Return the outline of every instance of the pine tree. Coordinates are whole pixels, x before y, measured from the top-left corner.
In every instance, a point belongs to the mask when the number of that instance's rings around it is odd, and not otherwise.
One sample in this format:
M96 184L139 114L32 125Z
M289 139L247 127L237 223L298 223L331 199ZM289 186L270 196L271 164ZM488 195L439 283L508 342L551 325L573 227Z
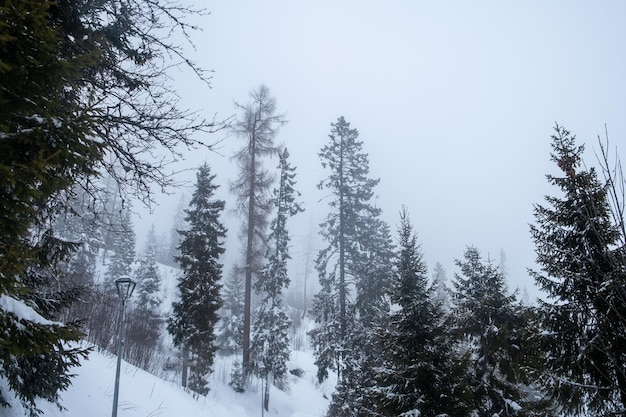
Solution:
M175 259L179 254L178 246L179 244L179 231L184 229L186 226L184 220L184 210L187 205L186 197L182 193L174 215L173 222L168 241L169 244L165 252L165 255L161 261L166 265L175 266Z
M183 360L183 370L182 385L201 395L206 395L209 390L207 383L207 375L211 372L217 347L215 343L215 328L218 321L218 310L222 306L221 287L222 266L219 262L220 255L224 252L223 241L227 231L218 219L224 208L224 201L213 199L217 185L212 184L215 176L211 174L209 166L205 163L198 169L196 186L185 219L189 227L180 232L181 238L179 249L181 254L176 260L184 273L178 284L181 299L172 304L172 315L169 319L167 329L172 334L175 345L182 346ZM187 366L191 374L187 379Z
M342 377L337 386L329 410L328 416L359 416L365 414L375 408L370 392L377 383L374 370L382 365L382 345L375 335L388 326L389 301L387 296L392 278L393 246L388 224L375 217L364 223L366 228L359 242L359 252L353 265L354 276L359 278L355 282L355 303L350 307L353 311L349 313L352 317L349 333L343 338L344 350Z
M129 208L124 208L119 213L119 220L118 227L114 232L111 248L113 252L107 271L104 291L108 293L115 293L116 289L115 285L115 281L124 276L131 276L135 259L135 250L136 238L131 217L131 213Z
M47 270L47 275L63 279L65 271L57 267L66 261L70 245L53 234L50 220L64 205L73 186L78 184L89 191L93 191L94 177L120 166L116 180L136 192L145 201L150 201L153 182L162 187L172 184L173 180L165 166L168 160L177 158L180 144L191 146L202 143L193 138L195 132L212 130L218 126L178 107L175 92L169 85L168 69L178 65L159 65L165 57L177 59L207 82L202 70L186 58L179 43L166 38L181 30L185 36L191 27L183 18L194 10L162 0L148 1L123 0L85 1L9 0L0 3L0 48L2 55L0 66L0 249L0 298L14 305L30 307L53 302L48 285L28 279L29 272ZM79 363L82 356L66 344L81 337L77 323L46 322L59 314L49 309L45 312L37 307L32 311L44 320L29 320L17 314L19 309L0 309L1 336L0 375L9 382L8 387L35 414L35 400L40 397L59 404L58 391L66 388L70 380L69 369ZM34 370L38 373L35 382L17 374ZM155 163L152 157L156 152L165 157L163 163ZM54 262L39 255L62 254ZM1 392L0 405L6 405L7 392ZM165 37L154 37L155 28Z
M289 252L290 237L287 227L287 220L303 210L300 203L295 201L299 194L294 188L295 184L295 168L290 165L288 160L289 154L286 148L279 154L279 162L280 177L279 186L274 192L274 204L276 208L276 216L270 225L269 247L267 255L267 262L255 284L255 290L262 297L256 313L256 319L252 335L251 350L253 361L253 371L265 380L264 406L265 410L269 410L269 386L273 381L282 381L287 371L286 363L289 358L290 350L290 344L289 333L291 322L286 310L283 292L290 283L287 267L287 263L291 258Z
M153 225L148 234L147 245L145 252L138 262L138 267L134 273L137 289L135 290L136 298L134 306L129 315L126 339L126 356L127 360L137 366L150 371L160 342L163 319L161 315L161 305L162 301L159 295L161 288L161 278L159 269L156 261L155 248L156 239Z
M595 415L617 415L626 412L626 286L624 276L626 260L623 236L619 225L614 223L607 194L607 186L599 182L595 168L584 169L583 160L584 146L576 146L576 137L558 124L553 135L551 159L563 173L559 176L547 175L548 182L560 190L562 197L545 196L546 206L536 205L534 210L535 224L530 226L540 270L531 273L539 287L550 297L540 303L545 331L543 340L547 354L548 380L554 399L568 414L591 413Z
M220 316L217 333L217 344L221 352L228 355L237 352L241 352L243 345L243 326L244 304L244 273L239 267L234 267L229 278L226 282L223 291L223 297L224 301ZM238 365L241 366L241 361Z
M88 321L92 316L93 309L97 299L94 289L94 284L98 251L102 244L102 231L97 212L97 206L90 195L78 187L74 187L66 204L68 208L57 215L53 221L54 235L63 241L76 244L76 250L72 253L67 261L60 264L62 280L58 282L59 288L66 289L72 288L78 290L80 294L69 306L60 317L62 321L67 320L79 320Z
M460 363L453 348L454 341L449 334L449 324L441 304L436 298L435 290L428 282L428 270L416 235L410 222L407 211L403 209L398 230L398 250L395 262L393 286L390 291L390 299L399 307L390 314L387 327L382 328L378 335L383 348L383 362L376 370L376 384L370 391L375 400L377 415L462 416L468 413L466 401L467 393L463 383Z
M69 319L65 322L59 322L56 318L66 316L65 312L80 293L80 288L61 286L58 278L65 276L64 266L76 251L76 244L58 239L48 227L39 237L34 246L36 257L28 260L21 284L31 291L20 294L20 299L4 294L0 296L1 311L0 324L3 335L11 342L5 343L0 355L0 359L3 363L2 377L30 415L35 416L40 412L35 402L39 398L55 403L61 408L59 391L67 388L71 382L70 368L79 365L80 359L85 359L89 350L70 343L80 341L81 321L76 319ZM0 400L0 405L9 406L3 396ZM69 343L65 346L60 346L59 339ZM30 351L19 351L25 346L29 346Z
M318 253L316 264L321 290L315 297L311 313L319 326L310 332L320 381L326 378L330 369L337 371L339 384L333 400L338 406L337 411L357 408L358 392L351 388L361 384L367 384L371 377L359 371L376 356L376 347L369 343L362 343L363 338L367 341L371 340L370 334L388 307L383 297L384 291L388 286L392 249L390 234L387 225L379 219L380 210L370 203L377 180L368 178L369 166L367 155L362 152L362 143L358 139L358 130L350 128L350 124L342 116L331 126L330 143L322 148L320 155L322 166L330 171L329 177L321 182L317 187L330 190L332 198L329 204L331 210L326 220L321 225L321 236L329 245Z
M435 292L435 298L443 307L445 311L450 311L451 305L450 296L449 294L450 290L447 285L447 273L444 267L438 262L436 262L433 272L432 281L432 286Z
M69 42L62 29L51 24L56 7L53 3L35 0L1 2L0 47L2 54L0 68L0 136L0 305L0 344L3 348L0 354L0 377L8 382L8 386L33 416L38 412L35 401L40 397L59 405L59 392L70 385L69 369L77 365L84 351L66 347L65 342L78 340L82 336L77 322L51 322L59 312L49 308L51 304L67 305L69 293L61 294L49 292L54 279L59 276L59 263L66 261L74 246L55 237L47 220L56 208L56 200L60 192L69 189L76 178L94 173L94 162L101 150L101 145L86 138L91 128L88 118L79 116L83 113L71 87L76 84L90 58L82 54L71 55L67 53ZM3 390L0 394L0 406L6 407L9 394ZM20 311L33 312L25 318Z
M388 224L377 217L380 211L376 211L375 215L363 222L364 229L359 240L359 252L357 260L354 264L355 275L358 279L355 284L356 294L356 301L355 306L362 321L374 325L384 324L381 320L386 320L389 308L389 303L386 295L389 291L392 279L392 266L394 255L393 239Z
M263 158L274 155L278 149L273 141L279 129L285 122L283 115L276 115L276 101L266 86L262 85L251 94L251 102L245 106L237 104L243 115L233 125L234 133L245 140L245 146L234 155L240 169L240 177L231 185L231 190L237 197L239 205L238 210L246 219L243 225L242 236L246 246L244 250L245 262L244 323L242 366L244 377L250 373L250 346L252 299L252 281L259 275L265 250L266 229L271 206L268 196L274 179L262 165Z
M533 334L529 332L529 326L524 309L517 301L516 293L507 294L507 287L502 272L489 260L485 261L476 247L468 247L464 253L464 259L454 261L461 271L454 274L453 289L454 320L468 361L467 379L473 395L470 408L480 415L523 416L543 415L548 405L542 393L537 389L533 373L528 373L536 347L532 342Z

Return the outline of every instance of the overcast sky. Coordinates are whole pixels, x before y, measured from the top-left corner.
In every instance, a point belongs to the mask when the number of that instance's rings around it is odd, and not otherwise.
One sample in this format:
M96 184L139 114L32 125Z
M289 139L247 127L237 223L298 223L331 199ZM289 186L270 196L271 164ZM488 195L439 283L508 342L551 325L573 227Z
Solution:
M465 246L472 245L497 262L504 250L511 288L525 288L532 297L539 295L525 269L534 265L534 254L528 224L533 222L533 204L542 203L544 195L558 192L547 184L545 174L558 172L549 159L549 139L556 121L577 135L579 143L587 143L587 162L593 162L597 138L607 126L611 143L626 155L626 3L622 1L362 1L227 0L206 2L210 15L194 20L204 31L193 34L197 49L189 55L202 66L215 70L210 91L186 73L174 74L174 82L186 106L200 109L208 117L234 114L234 101L245 104L250 91L265 83L277 99L278 109L289 121L276 138L290 150L307 211L294 220L293 257L301 260L307 235L328 212L327 202L314 186L328 174L321 167L317 152L327 143L331 123L343 115L359 133L370 159L371 176L380 178L376 203L395 233L402 204L407 206L430 270L440 261L451 279L455 271L454 260L462 257ZM230 157L242 143L234 137L225 139L219 153L193 152L184 165L193 169L206 160L214 169L226 199L229 182L236 173ZM161 234L171 227L172 208L180 197L165 198L152 216L144 215L137 228L140 241L151 221ZM230 229L228 249L233 257L238 248L236 217L230 214L224 218ZM278 161L269 161L266 166L273 169Z

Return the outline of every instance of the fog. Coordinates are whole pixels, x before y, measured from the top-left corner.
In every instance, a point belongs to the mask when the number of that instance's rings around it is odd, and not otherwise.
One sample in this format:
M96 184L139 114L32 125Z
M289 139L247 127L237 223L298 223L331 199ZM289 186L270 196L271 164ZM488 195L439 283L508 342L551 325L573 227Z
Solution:
M202 30L192 34L196 49L188 48L191 59L214 71L211 90L185 71L173 74L172 84L179 90L182 104L209 117L227 118L236 112L233 102L248 103L250 91L267 84L289 122L278 134L277 142L286 146L297 169L298 185L306 211L291 221L293 274L301 276L308 239L328 212L327 202L315 186L326 176L317 154L327 142L331 123L343 115L359 131L364 151L370 155L370 177L380 178L375 202L394 231L403 205L407 206L430 270L440 261L451 279L466 246L473 245L497 263L504 252L510 288L526 289L532 298L539 294L526 271L535 261L528 225L533 221L533 204L542 203L544 195L558 192L548 185L544 175L558 172L549 159L551 130L557 122L576 134L580 143L587 143L586 161L592 164L598 135L604 136L606 125L612 147L618 147L623 156L626 133L626 82L624 76L626 49L626 4L619 1L526 1L522 2L468 1L253 1L233 0L206 3L208 15L192 19ZM152 222L159 234L168 232L181 191L190 196L197 165L209 162L221 187L218 195L233 209L227 187L237 172L230 158L243 142L223 131L206 137L208 144L222 140L216 151L194 150L175 168L188 170L177 176L189 186L158 196L159 203L150 213L136 204L139 217L135 220L139 246ZM229 230L225 268L240 255L239 217L230 211L222 217ZM278 159L266 162L266 168L274 169Z

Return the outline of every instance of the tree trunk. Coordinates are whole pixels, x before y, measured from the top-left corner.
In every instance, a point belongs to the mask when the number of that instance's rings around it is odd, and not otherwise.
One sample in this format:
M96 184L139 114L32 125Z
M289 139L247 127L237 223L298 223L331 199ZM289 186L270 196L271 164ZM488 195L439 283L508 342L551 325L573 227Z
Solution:
M248 199L248 220L247 235L245 279L243 337L242 360L242 370L244 381L250 373L250 344L251 322L251 303L252 281L253 246L255 219L254 217L256 172L255 167L256 151L255 130L252 131L250 142L250 151L251 155L250 166L250 187Z
M265 377L265 383L264 398L263 402L264 408L266 411L270 411L269 410L270 388L271 374L272 373L268 372Z
M189 355L187 344L184 343L182 347L182 379L181 383L183 387L187 387L188 371L188 353Z
M340 313L340 335L342 340L345 338L347 325L346 320L346 299L345 276L345 211L344 190L343 153L343 137L340 137L340 159L339 174L340 178L339 213L339 291ZM341 356L343 359L343 351Z

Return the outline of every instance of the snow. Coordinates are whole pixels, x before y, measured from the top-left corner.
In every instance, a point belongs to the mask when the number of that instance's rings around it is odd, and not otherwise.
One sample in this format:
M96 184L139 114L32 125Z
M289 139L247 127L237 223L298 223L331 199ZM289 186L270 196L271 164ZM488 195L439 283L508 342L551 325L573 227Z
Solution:
M193 417L242 417L259 416L261 412L261 383L252 383L245 393L236 393L228 384L231 366L233 361L231 357L217 357L215 371L211 376L210 381L211 390L207 396L196 398L182 388L177 382L164 380L122 361L120 381L118 417L137 417L141 416L160 417L178 416ZM67 410L59 410L54 404L42 401L38 402L38 406L46 417L107 417L111 415L114 386L116 356L93 351L81 366L72 370L75 375L72 384L67 391L61 393L61 404ZM296 366L304 369L305 373L302 379L289 374L287 393L272 386L269 410L264 413L268 416L301 417L319 417L324 415L329 402L314 382L315 374L311 352L296 351L292 356L297 362L290 362L290 369ZM18 401L12 400L13 408L0 410L7 417L23 417L24 413ZM0 379L0 389L5 387L5 381Z
M52 325L62 326L62 323L55 322L45 319L34 310L23 302L15 299L7 295L0 295L0 308L9 313L13 313L21 320L25 320L33 323L47 326Z
M209 378L210 393L206 396L196 397L180 386L180 381L166 371L157 371L161 378L122 361L120 380L118 417L248 417L261 415L262 389L260 380L253 379L244 393L237 393L229 385L233 363L239 356L222 356L217 354L213 372ZM60 393L62 410L52 403L41 400L36 403L44 417L106 417L111 416L117 356L93 350L87 360L81 360L81 366L69 369L73 375L71 387ZM302 378L288 373L283 391L272 385L270 393L269 411L263 412L266 416L295 417L320 417L325 415L337 378L332 372L329 379L318 386L313 355L306 343L302 343L301 350L292 350L287 366L289 370L298 368L303 371ZM170 314L171 303L178 297L177 281L180 274L180 269L158 264L162 282L160 294L162 314L166 317ZM2 294L0 298L0 309L16 314L19 318L42 324L60 324L45 319L21 301ZM22 417L27 414L17 399L8 397L11 408L0 408L0 417ZM306 341L306 333L314 324L306 318L295 337ZM101 280L107 265L100 260L96 263L98 280ZM10 394L6 381L0 376L0 392Z

